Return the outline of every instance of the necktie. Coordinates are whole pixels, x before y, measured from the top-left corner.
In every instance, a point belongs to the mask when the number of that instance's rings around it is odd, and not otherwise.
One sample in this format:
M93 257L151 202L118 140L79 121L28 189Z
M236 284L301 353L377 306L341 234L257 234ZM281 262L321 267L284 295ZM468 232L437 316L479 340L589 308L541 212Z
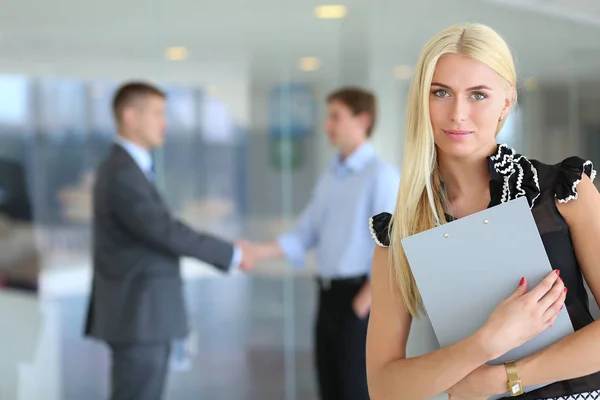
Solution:
M154 183L156 176L155 172L154 163L152 162L147 172L147 176L149 180L149 181Z

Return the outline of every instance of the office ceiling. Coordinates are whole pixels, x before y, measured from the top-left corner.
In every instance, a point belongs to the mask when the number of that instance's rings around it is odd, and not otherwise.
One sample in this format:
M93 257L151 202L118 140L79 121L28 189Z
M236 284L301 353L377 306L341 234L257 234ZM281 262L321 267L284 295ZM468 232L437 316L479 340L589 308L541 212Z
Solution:
M347 19L339 20L317 20L312 13L318 3L313 0L126 0L105 0L101 2L70 0L4 0L0 14L0 59L16 61L24 65L51 60L68 60L89 61L134 60L140 63L166 63L163 52L167 46L185 46L190 52L188 63L218 62L227 64L248 63L254 80L282 79L300 77L304 79L337 79L351 63L374 62L387 64L391 75L396 64L412 65L425 41L434 33L452 23L470 21L490 24L504 36L514 50L520 73L555 79L568 75L600 76L600 2L596 0L425 0L409 4L396 0L353 0L341 1L348 9ZM310 73L300 72L297 67L298 58L306 56L319 57L322 66L319 71ZM60 63L53 62L53 68L60 69Z
M510 7L516 10L537 12L549 16L578 23L591 25L600 27L600 2L597 0L487 0L493 4L497 4Z

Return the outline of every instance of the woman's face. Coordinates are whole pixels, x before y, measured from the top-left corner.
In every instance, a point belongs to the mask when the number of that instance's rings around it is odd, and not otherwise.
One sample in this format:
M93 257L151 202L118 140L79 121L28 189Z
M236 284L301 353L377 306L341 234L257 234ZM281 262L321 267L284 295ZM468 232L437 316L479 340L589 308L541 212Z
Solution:
M507 84L496 72L484 64L476 60L465 56L454 54L443 55L439 60L435 69L429 96L430 117L434 133L434 139L438 150L447 156L463 158L486 156L493 152L496 146L495 137L500 118L505 118L510 106L512 97Z

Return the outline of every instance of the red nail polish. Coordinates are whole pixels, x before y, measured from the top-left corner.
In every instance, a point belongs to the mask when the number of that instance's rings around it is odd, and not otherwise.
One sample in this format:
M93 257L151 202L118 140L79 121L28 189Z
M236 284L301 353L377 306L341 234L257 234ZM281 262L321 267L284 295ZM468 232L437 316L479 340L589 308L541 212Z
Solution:
M557 268L554 272L558 275L560 275L560 270L558 269Z
M520 281L519 286L523 285L525 281L525 279L523 276Z
M564 307L564 305L560 307L562 308L559 309L560 312Z

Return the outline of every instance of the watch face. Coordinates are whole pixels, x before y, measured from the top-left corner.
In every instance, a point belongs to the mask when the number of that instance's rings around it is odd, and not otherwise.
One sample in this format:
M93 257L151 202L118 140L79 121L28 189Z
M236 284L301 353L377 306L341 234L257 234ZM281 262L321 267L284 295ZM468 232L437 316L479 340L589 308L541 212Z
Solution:
M520 382L516 382L511 385L511 394L513 395L517 395L522 393L522 388Z

